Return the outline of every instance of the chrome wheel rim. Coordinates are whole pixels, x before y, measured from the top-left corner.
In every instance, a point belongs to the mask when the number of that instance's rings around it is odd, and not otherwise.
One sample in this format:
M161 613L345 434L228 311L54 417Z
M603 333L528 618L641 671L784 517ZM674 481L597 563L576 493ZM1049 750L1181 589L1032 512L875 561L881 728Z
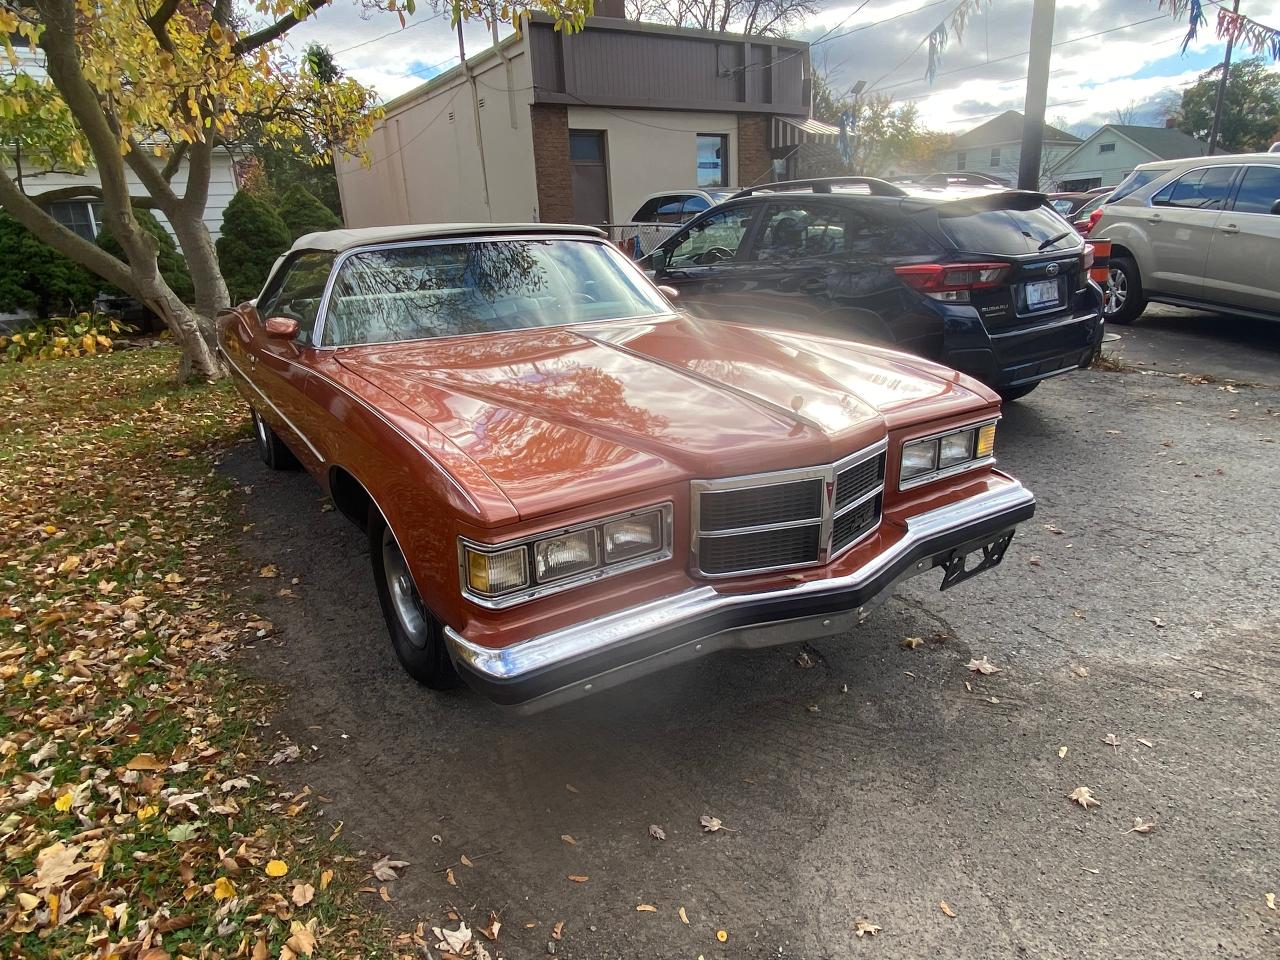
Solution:
M255 409L252 414L256 437L263 450L267 449L268 445L267 427L264 421Z
M425 611L404 557L390 529L386 528L383 533L382 554L384 573L393 608L406 639L416 650L425 648L429 638L429 629Z
M1127 278L1124 272L1115 267L1110 267L1108 275L1108 288L1105 309L1106 314L1114 314L1120 311L1127 300Z

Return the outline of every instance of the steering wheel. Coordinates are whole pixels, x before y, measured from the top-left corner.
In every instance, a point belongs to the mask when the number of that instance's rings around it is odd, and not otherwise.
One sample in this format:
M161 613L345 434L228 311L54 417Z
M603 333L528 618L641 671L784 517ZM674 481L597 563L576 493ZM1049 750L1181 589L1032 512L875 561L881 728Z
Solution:
M722 246L715 246L707 249L696 258L696 263L700 265L710 265L732 259L734 256L734 252Z

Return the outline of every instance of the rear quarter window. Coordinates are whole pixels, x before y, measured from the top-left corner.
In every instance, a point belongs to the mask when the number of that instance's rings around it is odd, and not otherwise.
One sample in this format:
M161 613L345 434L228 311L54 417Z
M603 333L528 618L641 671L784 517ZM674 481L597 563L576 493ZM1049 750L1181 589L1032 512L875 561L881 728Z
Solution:
M1040 207L1030 210L990 210L961 215L939 215L939 223L943 233L960 251L965 253L1013 256L1075 249L1081 244L1079 236L1066 220L1049 208Z

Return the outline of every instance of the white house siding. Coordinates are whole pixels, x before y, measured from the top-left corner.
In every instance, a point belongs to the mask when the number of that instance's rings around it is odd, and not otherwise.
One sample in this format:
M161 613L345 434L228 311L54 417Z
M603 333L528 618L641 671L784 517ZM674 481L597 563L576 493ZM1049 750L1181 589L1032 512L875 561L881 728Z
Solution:
M1117 186L1137 165L1160 159L1156 155L1146 150L1124 136L1113 132L1107 135L1105 128L1100 134L1090 138L1051 171L1054 184L1099 178L1099 186ZM1101 144L1115 143L1114 151L1100 153Z
M568 113L569 130L604 131L612 218L616 222L627 222L647 196L661 191L697 187L697 157L696 142L698 134L722 134L728 136L728 187L738 186L738 116L732 113L684 112L570 106Z
M220 149L215 151L211 172L208 202L203 219L215 240L219 237L225 209L237 190L232 158L226 151ZM35 196L51 190L74 186L97 187L100 183L95 167L89 167L81 174L55 172L33 177L25 170L23 185L26 193ZM147 197L147 192L131 169L126 168L126 177L131 195L140 198ZM175 191L181 196L186 190L187 167L184 163L172 180ZM159 210L152 210L157 217L168 229L168 221ZM13 167L6 163L6 172L12 177L16 175Z
M486 206L477 144L473 95L460 68L450 71L429 96L416 98L413 92L390 102L367 143L370 165L352 157L336 161L345 224L350 227L411 223L463 221L474 222L530 221L536 218L536 181L531 125L532 77L523 39L506 45L512 78L508 85L504 62L490 51L471 60L481 106L479 112L489 195Z
M1020 165L1021 141L969 147L962 150L952 150L942 155L940 166L944 172L962 171L995 177L1016 185ZM1048 188L1051 184L1050 170L1075 149L1076 143L1049 142L1043 143L1041 167L1041 188ZM992 163L992 151L999 149L998 163Z

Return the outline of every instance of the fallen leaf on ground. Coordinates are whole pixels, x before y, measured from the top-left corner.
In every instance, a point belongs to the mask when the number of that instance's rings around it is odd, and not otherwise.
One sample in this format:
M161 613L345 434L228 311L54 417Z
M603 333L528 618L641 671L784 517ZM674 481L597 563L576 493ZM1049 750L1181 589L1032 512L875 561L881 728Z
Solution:
M1000 668L989 661L985 654L980 660L972 658L966 666L968 670L985 675L989 675L1001 672Z
M1105 744L1113 747L1113 752L1118 752L1119 741L1115 734L1109 733L1101 740Z
M447 868L445 872L445 879L448 884L453 886L457 886L457 882L452 868Z
M678 908L678 916L683 924L688 925L689 921L685 908L682 906ZM1274 895L1269 895L1273 897L1274 899Z
M1060 760L1066 757L1068 753L1068 746L1061 746L1058 751L1058 756Z
M814 666L815 662L807 651L801 651L795 660L796 665L804 670Z
M882 930L881 926L866 920L858 920L855 924L855 932L857 937L861 938L865 936L875 936Z
M948 917L956 919L957 915L953 908L949 905L947 901L944 900L939 902L939 909Z
M1072 791L1068 798L1072 801L1076 803L1086 810L1093 806L1100 806L1100 801L1095 798L1089 788L1085 786L1081 786Z
M390 859L388 855L380 859L372 865L371 871L378 880L385 882L393 881L399 879L396 871L409 865L407 861Z
M460 864L467 867L473 867L474 865L472 861L465 855L460 855Z
M1041 558L1037 555L1033 555L1028 558L1029 565L1041 566L1042 564Z
M923 638L914 636L908 636L899 641L899 646L905 649L913 650L921 646L924 642Z
M213 896L216 902L236 896L236 888L233 882L229 879L225 877L218 877L214 885Z
M585 875L569 875L567 879L576 883L588 883L589 877Z
M572 845L576 845L577 841L574 837L568 834L564 834L560 836L561 840L567 844Z
M1156 822L1146 822L1140 816L1134 818L1134 826L1126 832L1145 834L1152 832L1156 825Z
M566 788L569 792L577 794L579 791L574 785L570 784L565 784Z
M480 928L480 932L491 941L496 941L502 924L497 914L491 911L489 915L488 922L486 926Z
M1154 746L1153 742L1143 738L1137 738L1137 742L1149 748L1153 748Z
M313 900L315 892L314 885L307 883L297 883L294 887L291 896L293 903L300 907L305 906Z
M1191 694L1192 697L1197 700L1203 700L1204 696L1203 691L1193 691Z
M68 878L91 868L94 864L78 860L82 848L78 845L68 845L58 842L39 851L36 857L36 878L34 886L38 890L51 890L62 886Z
M716 939L721 943L727 942L728 938L728 933L725 929L721 929L716 931Z
M1265 901L1268 908L1273 911L1277 910L1276 893L1270 892L1265 895Z
M1165 622L1159 617L1151 617L1150 621L1155 627L1160 628L1165 627Z
M636 905L635 911L638 912L657 912L657 907L653 905L645 903Z
M552 938L557 941L562 939L563 931L565 925L565 921L558 921L553 925L552 934Z
M1071 669L1078 677L1085 678L1089 677L1089 671L1087 667L1081 666L1076 666Z
M267 564L260 568L258 575L261 578L274 578L278 576L278 568L273 564Z
M445 950L458 955L462 955L469 950L472 940L472 935L471 931L464 922L459 921L459 928L453 931L439 927L433 927L432 932L436 937L438 941L436 946L437 950Z
M657 840L666 840L666 835L664 830L659 825L651 824L648 829L648 832L651 837Z
M158 771L163 770L168 766L167 762L159 760L154 754L146 753L136 755L126 763L126 769L133 771Z
M266 875L273 878L277 878L285 876L288 872L288 866L284 861L277 859L270 859L265 866L265 871Z
M709 815L702 815L699 820L704 832L716 832L724 828L720 819Z
M292 921L290 927L290 936L286 942L286 946L296 954L300 954L308 957L312 956L317 941L316 932L318 925L318 918L312 918L305 925L296 919Z

